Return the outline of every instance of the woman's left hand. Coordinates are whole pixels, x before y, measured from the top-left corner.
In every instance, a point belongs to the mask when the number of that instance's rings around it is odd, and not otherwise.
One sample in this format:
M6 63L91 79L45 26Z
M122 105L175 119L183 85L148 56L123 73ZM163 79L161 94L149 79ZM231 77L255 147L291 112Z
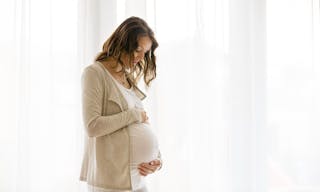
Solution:
M141 175L146 176L153 173L162 166L162 162L158 159L154 159L156 160L153 160L147 163L143 163L139 164L138 169Z

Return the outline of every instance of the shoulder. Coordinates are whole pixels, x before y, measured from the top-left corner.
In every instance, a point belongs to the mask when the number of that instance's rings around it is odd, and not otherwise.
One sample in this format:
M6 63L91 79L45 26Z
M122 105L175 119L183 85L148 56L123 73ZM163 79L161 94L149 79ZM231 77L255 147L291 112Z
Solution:
M82 75L82 80L83 82L87 82L89 84L98 84L99 86L108 87L106 88L110 87L113 81L112 80L107 73L105 67L99 62L94 62L94 63L84 68Z
M93 62L95 63L91 64L83 69L82 76L85 77L89 77L97 79L106 80L106 76L107 76L103 65L102 64L98 62Z
M103 80L105 79L105 75L102 67L98 62L94 62L96 63L91 64L83 69L82 76L82 80L83 82L87 82L89 84L93 83L94 84L103 84Z
M91 73L97 75L103 75L103 69L99 62L94 62L94 63L84 68L83 72L84 74L89 73Z

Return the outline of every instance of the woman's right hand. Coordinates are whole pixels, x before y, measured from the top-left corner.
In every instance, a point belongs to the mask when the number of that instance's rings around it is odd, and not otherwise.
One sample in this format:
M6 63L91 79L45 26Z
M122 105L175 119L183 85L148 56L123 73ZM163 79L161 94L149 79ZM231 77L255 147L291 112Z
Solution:
M144 123L148 122L148 118L149 119L146 113L147 112L143 110L142 112L141 110L142 122L143 123Z

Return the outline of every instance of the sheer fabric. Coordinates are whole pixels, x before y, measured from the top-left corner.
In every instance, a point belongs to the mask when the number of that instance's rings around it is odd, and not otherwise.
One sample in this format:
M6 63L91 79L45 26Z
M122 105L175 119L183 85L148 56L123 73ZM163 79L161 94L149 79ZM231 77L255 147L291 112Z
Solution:
M83 131L80 108L80 77L82 69L93 62L95 55L101 50L102 44L120 22L128 16L134 15L144 18L154 30L160 46L157 50L157 78L148 91L148 98L144 104L158 138L164 164L161 171L149 176L148 189L155 192L166 191L275 192L292 191L310 192L319 191L320 170L318 164L320 157L319 147L320 83L320 37L319 0L186 0L134 0L77 0L66 1L58 0L16 0L0 2L0 22L2 26L0 33L0 84L1 88L0 111L1 122L0 131L0 191L14 192L66 191L87 191L86 187L78 179L83 147Z

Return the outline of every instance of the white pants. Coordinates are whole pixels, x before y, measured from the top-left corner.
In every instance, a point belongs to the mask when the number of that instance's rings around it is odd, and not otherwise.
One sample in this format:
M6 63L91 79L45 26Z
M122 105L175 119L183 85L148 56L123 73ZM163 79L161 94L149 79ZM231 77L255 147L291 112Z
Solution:
M124 190L126 191L120 190L114 190L104 189L96 187L95 187L88 185L88 190L86 191L91 192L130 192L132 191L130 191ZM137 189L133 191L132 192L148 192L147 187L144 187Z
M148 192L147 188L145 187L132 191L135 192Z

